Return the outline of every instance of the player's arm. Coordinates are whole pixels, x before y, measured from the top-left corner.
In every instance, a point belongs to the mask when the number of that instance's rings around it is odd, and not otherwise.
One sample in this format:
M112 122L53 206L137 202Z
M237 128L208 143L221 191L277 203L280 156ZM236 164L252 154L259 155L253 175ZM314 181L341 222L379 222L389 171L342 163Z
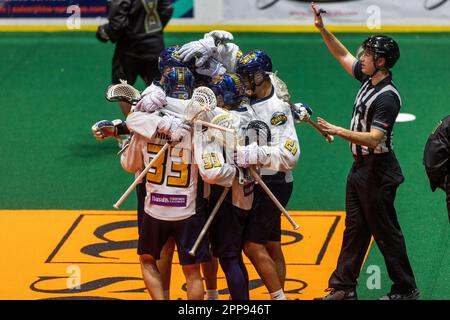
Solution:
M120 159L122 167L126 171L131 173L135 173L140 171L144 168L144 164L142 151L145 143L145 139L136 133L131 139L127 149L123 152Z
M296 166L300 155L300 149L293 121L289 113L286 113L276 120L277 121L286 122L283 124L273 124L270 134L271 136L270 145L259 145L255 142L254 142L246 146L237 147L236 161L239 166L244 167L255 164L259 165L265 168L283 172L291 170ZM257 135L261 140L261 132Z
M216 142L210 142L203 139L202 135L196 135L194 146L194 156L202 179L207 183L220 185L226 187L231 187L236 176L236 168L235 166L225 162L223 151L222 153L223 148Z
M263 167L278 171L286 172L294 169L298 162L300 155L300 148L297 136L295 130L291 130L289 135L284 134L280 134L279 137L274 137L274 141L275 145L267 146L260 146L258 152L261 156L260 155L260 160Z
M157 11L159 15L163 28L167 25L172 16L174 8L173 7L172 0L159 0L158 3Z
M315 25L320 32L329 50L338 61L349 74L353 77L353 65L357 60L339 40L329 31L325 27L321 16L318 10L312 1L311 6L314 13L315 21L314 20Z
M126 124L129 130L149 139L153 136L158 129L158 125L162 117L155 113L140 112L138 111L130 113L126 120Z

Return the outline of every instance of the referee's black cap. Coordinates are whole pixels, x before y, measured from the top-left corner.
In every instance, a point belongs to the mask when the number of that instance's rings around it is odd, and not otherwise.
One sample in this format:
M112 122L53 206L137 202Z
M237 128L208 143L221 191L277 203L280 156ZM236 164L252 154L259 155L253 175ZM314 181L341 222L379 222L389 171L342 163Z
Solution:
M400 57L400 50L398 45L395 40L388 36L382 35L371 35L363 42L362 47L374 53L376 58L384 57L386 61L385 67L389 69L392 68Z

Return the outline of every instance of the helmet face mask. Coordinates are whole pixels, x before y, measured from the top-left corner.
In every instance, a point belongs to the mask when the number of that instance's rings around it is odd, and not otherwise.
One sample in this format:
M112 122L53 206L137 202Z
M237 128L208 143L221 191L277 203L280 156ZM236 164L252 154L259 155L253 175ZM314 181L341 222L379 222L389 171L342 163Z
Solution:
M161 53L158 59L158 68L162 76L162 73L163 75L165 69L169 67L185 67L191 69L189 70L194 70L195 68L194 64L194 60L186 61L188 62L183 62L182 58L178 55L177 51L181 48L179 45L175 45L169 47L163 51Z
M261 50L253 50L243 55L239 60L237 66L237 72L243 79L247 88L248 92L250 96L254 93L256 87L262 84L266 79L267 81L269 75L272 71L272 63L270 57Z
M161 81L162 87L168 97L185 100L191 98L194 88L194 77L192 73L188 68L184 67L167 67L164 71Z
M244 82L240 76L236 74L223 74L225 75L214 77L210 82L209 86L215 94L217 99L218 107L224 108L230 110L235 109L241 105L246 97L246 90L244 84Z

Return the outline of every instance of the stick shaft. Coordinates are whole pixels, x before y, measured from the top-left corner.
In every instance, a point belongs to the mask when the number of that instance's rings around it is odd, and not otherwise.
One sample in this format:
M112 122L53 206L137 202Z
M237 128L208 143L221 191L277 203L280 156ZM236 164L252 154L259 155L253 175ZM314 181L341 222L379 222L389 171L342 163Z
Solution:
M231 133L235 133L235 130L230 128L228 128L210 123L202 120L195 120L195 122L197 122L203 126L212 128ZM184 116L180 114L173 111L167 110L163 110L160 112L164 113L180 118L184 118Z
M156 162L165 152L169 147L171 143L167 142L156 155L144 169L140 174L134 181L120 198L113 206L114 208L119 209L120 206L129 195L134 189L141 181L146 175L147 173Z
M289 214L287 211L281 204L264 182L257 172L251 167L249 169L251 174L253 177L264 190L270 198L278 208L285 216L291 224L292 225L294 230L297 230L299 227Z
M190 256L195 256L196 251L199 245L205 236L208 229L219 209L230 189L231 188L224 188L220 197L213 210L207 220L199 235L194 244L192 248L189 252Z

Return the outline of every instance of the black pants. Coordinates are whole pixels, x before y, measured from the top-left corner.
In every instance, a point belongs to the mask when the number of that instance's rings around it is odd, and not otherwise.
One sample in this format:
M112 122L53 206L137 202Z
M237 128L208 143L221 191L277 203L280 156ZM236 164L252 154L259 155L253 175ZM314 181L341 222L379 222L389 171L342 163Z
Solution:
M449 223L450 221L450 177L447 175L445 184L446 200L448 215Z
M146 86L151 85L152 81L157 78L161 77L158 67L158 59L148 60L140 59L126 55L122 53L116 48L113 58L112 63L112 84L120 83L120 80L127 80L127 84L134 85L139 75L142 78Z
M378 155L369 155L355 161L347 177L346 202L346 213L345 228L342 246L336 269L329 280L329 288L344 289L356 288L358 278L366 252L370 243L371 236L373 236L384 258L389 276L393 282L391 293L406 293L416 288L414 276L407 254L405 242L398 220L394 204L397 189L404 179L398 161L393 153Z

